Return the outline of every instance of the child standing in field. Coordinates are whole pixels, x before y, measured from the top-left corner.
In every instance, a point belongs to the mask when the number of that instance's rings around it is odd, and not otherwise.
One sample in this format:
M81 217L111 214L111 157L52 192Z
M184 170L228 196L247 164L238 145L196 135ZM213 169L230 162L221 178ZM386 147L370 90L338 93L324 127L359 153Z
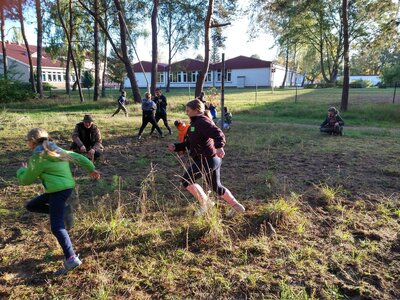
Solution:
M67 273L78 266L82 263L78 256L74 252L71 241L64 222L64 216L68 223L72 224L72 212L70 206L66 203L67 199L71 196L75 183L71 172L69 163L74 162L83 167L88 171L90 176L96 180L100 178L100 173L96 171L93 163L88 159L82 155L59 148L56 144L48 141L49 135L43 128L34 128L29 131L27 137L27 144L30 149L33 150L33 154L30 158L28 163L23 163L22 167L17 171L17 176L18 180L21 185L30 185L40 178L45 189L45 193L27 202L26 207L28 211L42 213L50 214L51 231L57 239L63 251L65 258L64 263L64 267L55 273L57 275L62 275Z
M143 131L149 122L150 123L151 123L156 130L157 130L161 137L163 137L163 134L157 123L155 119L154 112L157 108L155 102L151 99L151 95L148 91L145 95L145 99L142 100L142 109L143 113L142 118L142 125L139 130L138 139L141 139Z
M184 142L167 145L170 151L180 152L189 149L189 153L194 162L186 171L183 176L182 184L198 201L201 206L197 213L199 215L207 213L213 203L210 200L200 185L196 183L196 180L204 176L204 178L218 195L230 205L232 209L228 215L231 216L238 212L242 212L246 210L235 198L229 190L221 184L220 177L220 170L223 158L225 153L223 148L225 144L225 137L223 133L205 114L205 106L200 100L196 99L187 103L186 108L186 114L190 117L191 121L186 138Z
M121 91L121 94L119 98L118 99L118 106L117 110L113 113L112 117L120 112L120 110L123 110L125 114L126 117L128 117L128 113L126 107L125 108L126 100L126 93L125 91Z

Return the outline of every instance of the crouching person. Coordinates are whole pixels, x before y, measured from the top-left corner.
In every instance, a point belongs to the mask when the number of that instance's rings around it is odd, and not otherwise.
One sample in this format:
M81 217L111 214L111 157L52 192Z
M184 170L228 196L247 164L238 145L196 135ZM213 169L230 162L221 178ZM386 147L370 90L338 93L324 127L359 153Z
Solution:
M343 135L343 130L344 122L342 118L340 116L338 111L335 107L331 107L328 109L328 113L326 118L322 124L320 126L320 132L329 133L327 134L334 135Z
M102 140L100 131L97 126L93 122L93 118L89 115L85 115L81 123L76 124L72 137L73 142L71 145L70 150L80 153L87 156L90 160L94 161L98 159L101 155L103 150Z

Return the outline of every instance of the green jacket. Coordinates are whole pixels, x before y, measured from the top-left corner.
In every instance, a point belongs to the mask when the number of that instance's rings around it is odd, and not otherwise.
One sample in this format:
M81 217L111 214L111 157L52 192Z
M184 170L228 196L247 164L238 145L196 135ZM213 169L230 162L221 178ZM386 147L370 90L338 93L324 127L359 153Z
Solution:
M36 181L40 177L46 193L52 193L72 188L76 185L70 169L69 161L62 160L58 158L50 156L47 154L42 154L43 149L42 146L37 146L34 151L34 153L29 160L27 169L23 167L17 170L17 176L18 180L21 185L29 185ZM62 151L71 156L73 162L85 168L88 172L92 172L95 168L94 164L87 158L80 154L64 150L58 147L54 144L53 144L58 151Z

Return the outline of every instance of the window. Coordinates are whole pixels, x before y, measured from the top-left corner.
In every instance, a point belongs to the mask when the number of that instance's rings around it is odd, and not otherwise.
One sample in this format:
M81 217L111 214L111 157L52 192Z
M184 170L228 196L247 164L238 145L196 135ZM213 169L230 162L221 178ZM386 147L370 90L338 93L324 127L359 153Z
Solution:
M45 72L42 72L42 81L46 82L47 81L46 74Z
M211 72L210 70L207 74L206 78L205 76L205 81L207 82L211 82L211 75L212 77Z
M51 83L52 79L52 73L50 72L48 72L48 81L50 81Z
M177 82L182 82L182 72L178 72L177 75Z
M164 73L162 72L161 74L161 72L157 74L157 82L159 83L163 83L165 82Z
M54 78L52 78L55 83L57 80L57 76L56 72L51 73L54 75L52 77Z
M183 81L181 82L187 82L187 74L188 73L184 72L182 74L183 79L182 77Z
M176 72L172 72L170 75L170 82L177 82L177 73Z
M192 78L190 79L192 79L191 82L196 82L197 81L198 73L197 71L193 72L192 71L191 76Z
M59 82L62 82L62 76L61 72L58 72L57 74L57 78Z
M225 81L230 82L231 82L231 70L225 70ZM217 81L220 82L221 80L221 70L218 70L217 73Z

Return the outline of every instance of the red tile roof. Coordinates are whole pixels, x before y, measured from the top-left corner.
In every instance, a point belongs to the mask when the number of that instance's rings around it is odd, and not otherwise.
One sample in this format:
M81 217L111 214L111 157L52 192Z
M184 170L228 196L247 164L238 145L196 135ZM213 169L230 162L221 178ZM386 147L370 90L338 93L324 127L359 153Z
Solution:
M171 70L174 71L187 71L185 72L199 71L202 69L203 63L202 61L194 59L187 59L180 61L176 62L171 65Z
M20 45L13 43L6 43L6 50L7 56L11 58L21 62L29 66L29 62L25 45ZM42 51L42 67L46 67L61 68L63 67L60 61L56 60L52 60L48 54L43 50ZM38 51L36 46L29 46L31 53L31 55ZM33 65L37 67L37 59L36 57L32 57ZM0 52L2 55L2 49L0 46Z
M260 59L243 56L239 56L234 58L226 60L225 63L225 68L228 69L245 69L264 68L268 68L272 65L270 61L265 61ZM216 69L221 69L221 67L222 63L216 63L218 64L214 64L213 68Z
M148 61L141 61L143 68L145 71L146 72L151 72L151 67L152 63ZM166 69L168 65L163 63L158 63L157 71L160 72L166 71ZM142 69L139 63L140 62L133 64L134 72L142 72Z

